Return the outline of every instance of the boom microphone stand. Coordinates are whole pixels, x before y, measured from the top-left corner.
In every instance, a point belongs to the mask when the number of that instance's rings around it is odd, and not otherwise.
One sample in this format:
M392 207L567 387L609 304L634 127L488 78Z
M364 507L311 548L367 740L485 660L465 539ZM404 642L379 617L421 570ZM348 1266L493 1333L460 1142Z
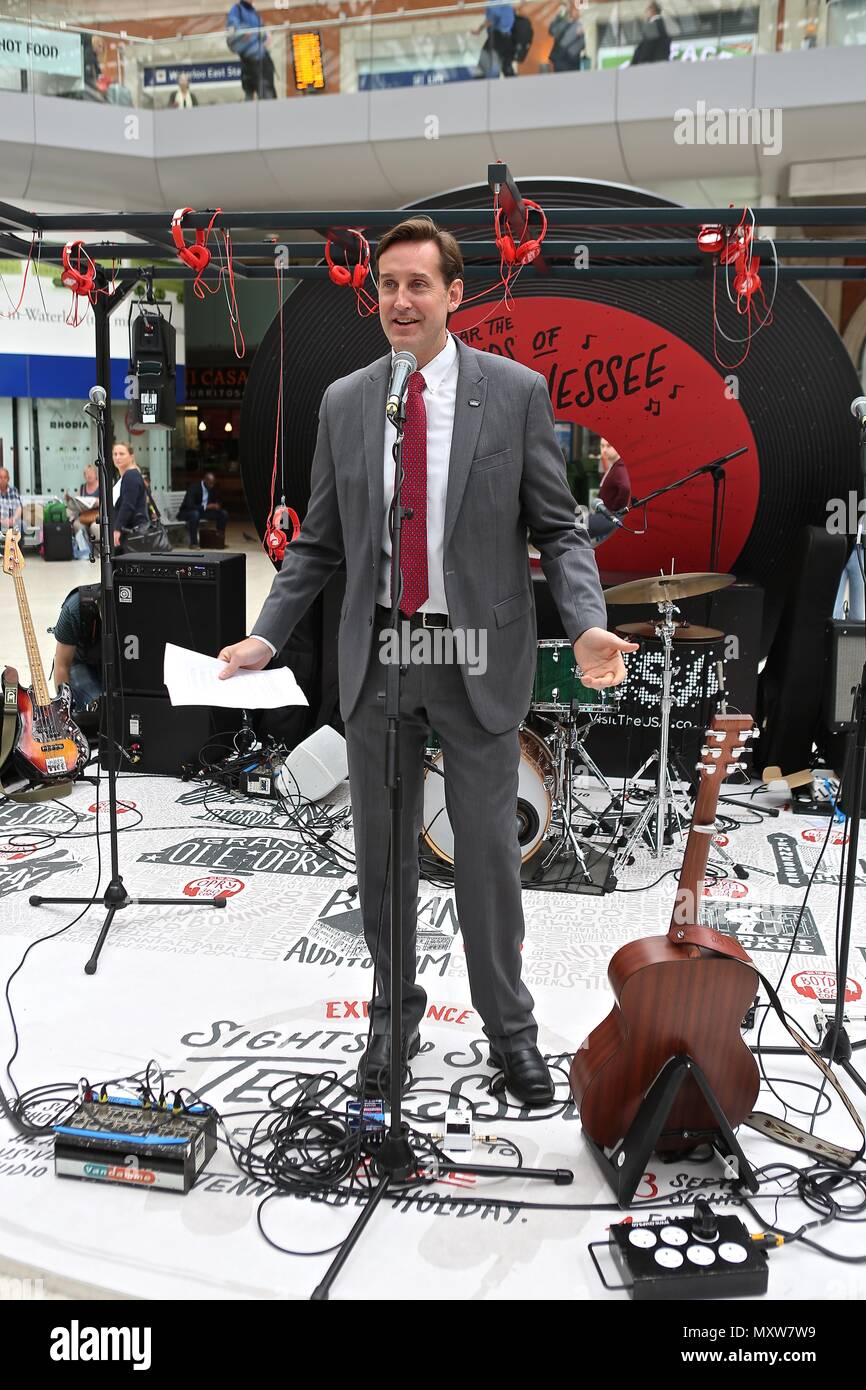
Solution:
M401 817L403 799L399 755L400 705L402 670L399 659L387 663L385 698L385 782L389 795L390 829L391 993L390 1119L388 1129L373 1157L378 1184L313 1294L312 1301L327 1301L331 1286L383 1198L394 1184L409 1182L421 1166L411 1147L408 1127L402 1118L403 1061L402 996L403 923L402 876L403 837ZM391 607L389 626L395 638L389 650L401 652L399 640L400 604L402 595L401 546L403 520L412 515L402 504L403 467L402 460L406 393L404 389L395 415L389 417L397 430L393 451L395 474L392 510ZM540 1178L564 1185L573 1181L573 1173L568 1169L549 1170L520 1167L521 1178ZM502 1178L509 1171L493 1164L463 1164L449 1161L449 1171ZM363 1136L363 1094L358 1122ZM413 372L418 366L412 356Z
M114 727L114 692L118 688L115 668L116 654L112 486L107 463L105 441L108 396L105 386L95 385L89 393L90 404L84 410L95 421L97 429L97 456L100 479L99 512L100 540L100 594L102 625L102 668L103 694L101 727L104 732L109 793L109 828L111 876L102 898L106 916L94 949L84 968L88 976L95 973L102 948L117 912L133 904L170 906L226 908L226 897L205 900L176 898L129 897L119 869L116 775L117 748ZM108 306L105 296L99 295L94 308L97 330L97 364L106 367L106 379L110 382L107 370L108 352ZM62 904L88 907L96 902L95 898L44 897L36 895L29 898L30 906Z

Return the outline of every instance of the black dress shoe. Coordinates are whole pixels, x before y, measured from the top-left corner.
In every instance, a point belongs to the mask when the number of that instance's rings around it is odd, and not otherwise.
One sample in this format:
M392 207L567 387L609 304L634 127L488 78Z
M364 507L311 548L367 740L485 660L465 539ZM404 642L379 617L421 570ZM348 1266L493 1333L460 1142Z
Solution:
M530 1107L548 1106L554 1102L554 1084L546 1064L538 1048L531 1046L501 1054L491 1046L489 1054L491 1064L501 1070L507 1090L524 1104Z
M358 1085L359 1089L363 1078L366 1057L366 1081L365 1092L366 1096L387 1097L390 1087L391 1039L390 1032L380 1034L374 1034L365 1053L361 1057L358 1068ZM418 1054L421 1045L419 1033L417 1029L403 1039L404 1064Z

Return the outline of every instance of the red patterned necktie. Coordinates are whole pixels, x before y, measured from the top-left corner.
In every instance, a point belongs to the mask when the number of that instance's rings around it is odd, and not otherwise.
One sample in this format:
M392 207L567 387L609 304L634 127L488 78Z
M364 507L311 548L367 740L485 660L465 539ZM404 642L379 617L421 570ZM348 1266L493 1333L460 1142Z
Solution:
M426 385L423 375L416 371L408 381L402 454L404 478L402 492L403 507L411 509L413 516L404 520L401 541L401 566L403 577L403 588L400 609L407 616L413 615L429 595L426 512L427 496L427 417L422 395Z

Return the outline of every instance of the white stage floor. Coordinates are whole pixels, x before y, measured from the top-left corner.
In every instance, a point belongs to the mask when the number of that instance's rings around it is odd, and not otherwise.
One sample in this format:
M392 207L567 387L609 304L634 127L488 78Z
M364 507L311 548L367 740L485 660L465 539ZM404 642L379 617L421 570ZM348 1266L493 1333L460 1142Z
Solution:
M10 990L21 1046L11 1069L20 1091L86 1076L93 1083L139 1071L149 1058L216 1106L239 1137L280 1077L329 1070L350 1083L366 1032L361 1008L370 991L371 968L351 896L352 874L336 872L303 845L268 804L233 799L180 781L124 776L119 786L133 809L121 814L121 868L129 893L171 896L231 893L227 909L134 907L118 915L95 977L82 972L103 916L97 907L61 935L32 951ZM586 1248L622 1217L584 1144L565 1080L569 1056L611 1007L606 966L616 948L637 936L668 930L676 875L643 890L680 859L673 851L660 863L642 850L615 893L600 897L526 891L525 977L535 998L542 1050L562 1064L553 1112L525 1112L487 1094L487 1047L471 1004L451 893L422 882L419 923L420 976L430 1003L406 1109L429 1131L448 1091L477 1100L483 1129L500 1140L474 1156L503 1164L502 1179L447 1178L380 1208L331 1295L343 1299L627 1299L601 1290ZM267 1188L240 1174L223 1144L189 1195L115 1188L53 1176L50 1140L24 1142L0 1126L0 1243L5 1260L126 1296L151 1298L276 1299L309 1297L328 1260L291 1258L269 1247L257 1228L256 1211ZM715 924L735 928L760 969L781 983L782 1001L808 1036L833 963L839 848L834 829L789 963L790 935L827 823L784 813L734 831L724 849L749 875L713 882L705 902ZM94 788L81 784L70 800L29 808L0 806L0 978L7 979L30 941L71 921L72 909L28 906L30 893L89 895L97 883ZM864 1274L794 1244L770 1254L769 1298L862 1298ZM301 1251L332 1245L346 1233L360 1208L287 1198L268 1203L262 1217L272 1239ZM718 1165L653 1159L637 1196L673 1195L685 1213L698 1192L727 1214L739 1211ZM794 1123L807 1128L815 1104L821 1077L807 1060L773 1058L766 1065ZM811 1218L786 1179L766 1184L755 1204L764 1218L792 1231ZM861 856L849 984L853 1011L861 1010L866 948L866 858ZM856 1149L859 1137L837 1098L822 1098L816 1133ZM738 1138L753 1165L803 1163L809 1160L742 1128ZM526 1165L573 1168L574 1184L560 1187L506 1175L517 1143ZM809 1234L833 1251L859 1253L864 1243L857 1225L837 1223ZM3 1059L14 1049L11 1022L4 1013L0 1027ZM772 1017L763 1032L767 1043L789 1041ZM763 1088L758 1108L782 1114L778 1101ZM71 824L70 806L82 817L73 838L56 838ZM866 1037L861 1011L850 1024L854 1039ZM758 804L782 807L782 797L764 793ZM749 811L726 806L724 811L748 821Z

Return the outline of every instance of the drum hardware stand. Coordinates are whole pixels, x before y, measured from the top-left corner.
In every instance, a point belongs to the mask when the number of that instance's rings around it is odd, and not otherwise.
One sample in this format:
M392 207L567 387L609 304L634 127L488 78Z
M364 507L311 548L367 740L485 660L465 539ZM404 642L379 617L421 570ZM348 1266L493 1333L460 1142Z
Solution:
M579 799L574 797L573 784L574 777L575 721L570 720L559 726L557 737L558 746L557 791L554 807L561 815L561 831L550 843L549 849L542 862L542 870L548 868L569 846L585 880L589 880L590 876L584 854L575 835L573 826L574 800L589 814L588 810Z
M657 767L656 787L631 828L617 858L619 863L625 863L633 847L644 833L652 817L655 816L654 846L652 850L654 857L660 858L663 853L669 818L675 818L678 832L682 833L685 828L677 803L672 776L672 762L669 743L671 701L671 664L673 637L675 626L672 615L680 610L669 599L657 604L661 617L653 623L664 651L662 679L661 722L659 748L651 753L630 781L634 783L655 763Z

